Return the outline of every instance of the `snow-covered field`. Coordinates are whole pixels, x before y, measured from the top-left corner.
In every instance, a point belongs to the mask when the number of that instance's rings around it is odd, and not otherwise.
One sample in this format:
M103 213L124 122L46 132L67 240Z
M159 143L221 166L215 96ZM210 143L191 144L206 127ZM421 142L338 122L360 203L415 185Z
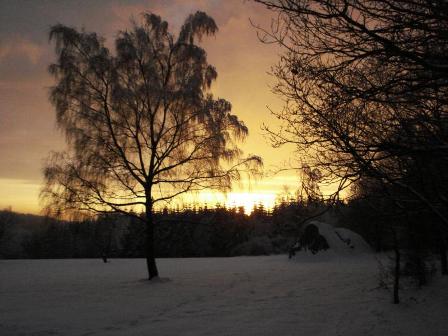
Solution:
M144 260L132 259L113 260L105 265L99 260L30 260L0 261L0 335L152 335L277 335L281 336L294 335L432 335L448 335L448 279L437 277L432 285L421 290L405 290L401 305L391 305L390 293L378 287L378 265L373 255L340 257L328 252L316 256L300 253L291 261L284 256L187 259L162 259L158 261L162 279L152 282L143 280L146 274Z

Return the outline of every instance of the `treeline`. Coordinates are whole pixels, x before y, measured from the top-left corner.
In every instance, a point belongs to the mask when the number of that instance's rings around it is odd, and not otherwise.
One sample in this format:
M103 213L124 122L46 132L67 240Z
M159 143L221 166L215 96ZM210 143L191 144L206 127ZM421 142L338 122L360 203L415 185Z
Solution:
M220 257L242 255L259 255L285 252L293 243L298 234L298 223L309 215L313 209L322 205L311 206L295 201L286 201L277 205L268 213L261 204L255 207L250 215L245 214L243 208L224 208L224 207L176 210L165 209L155 213L156 253L158 257ZM6 210L0 212L1 233L0 240L0 257L5 258L93 258L105 255L109 257L144 257L144 222L135 217L116 214L103 215L94 219L78 221L65 221L30 215L23 215Z
M408 209L398 209L393 200L387 198L380 192L376 192L374 181L358 183L353 197L345 202L329 203L322 200L287 199L280 202L269 212L261 205L255 206L250 215L244 214L244 208L227 208L219 206L212 208L165 209L154 214L157 234L156 250L159 257L196 257L265 254L286 252L299 236L306 221L313 218L350 229L358 233L378 252L394 249L394 236L402 249L413 248L423 254L443 251L443 240L432 225L436 219L430 212L420 208ZM0 214L0 258L80 258L99 257L104 253L113 257L144 257L144 223L136 218L117 214L102 215L94 219L78 221L64 221L40 216L19 214L5 209Z
M264 255L288 252L289 248L295 243L302 232L303 225L311 218L350 229L358 233L378 252L399 250L401 254L401 265L400 274L413 276L419 285L426 284L436 267L446 272L446 251L443 239L432 224L437 220L431 212L411 204L405 208L397 207L394 199L385 197L374 180L364 180L357 183L351 198L344 202L328 202L317 199L285 199L268 212L262 205L255 206L250 215L244 214L244 208L209 208L165 209L154 214L156 238L155 247L157 257L224 257L244 255ZM78 221L64 221L38 216L18 214L8 210L0 211L0 258L132 258L145 256L145 231L144 222L135 217L118 214L103 215L94 219Z

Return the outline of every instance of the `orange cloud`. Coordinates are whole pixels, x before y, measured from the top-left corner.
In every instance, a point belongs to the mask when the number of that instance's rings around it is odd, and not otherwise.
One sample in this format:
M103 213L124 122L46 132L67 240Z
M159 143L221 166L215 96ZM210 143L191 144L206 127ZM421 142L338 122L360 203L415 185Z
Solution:
M25 57L33 64L37 64L44 52L44 48L37 44L27 40L20 37L14 38L16 39L11 39L0 46L0 61L6 58L20 56Z

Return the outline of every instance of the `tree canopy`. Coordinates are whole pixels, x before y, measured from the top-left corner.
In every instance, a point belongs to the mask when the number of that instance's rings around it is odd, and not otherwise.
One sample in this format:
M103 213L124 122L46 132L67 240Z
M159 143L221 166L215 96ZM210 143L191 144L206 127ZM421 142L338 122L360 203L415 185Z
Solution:
M50 28L50 40L55 42L57 61L48 68L57 83L51 90L50 98L56 110L57 123L66 136L69 151L62 153L53 153L45 169L45 186L42 195L50 210L60 212L84 210L97 213L113 211L134 215L152 225L151 214L154 206L187 193L209 188L227 191L243 170L254 172L261 164L261 159L255 156L243 157L237 143L248 135L248 130L244 123L231 113L231 104L224 99L214 99L209 90L217 75L216 69L207 62L206 52L198 43L203 35L214 35L218 29L213 19L201 11L187 17L176 37L168 31L168 23L155 14L143 14L140 24L134 21L130 30L120 31L115 40L115 51L106 48L105 39L96 34L58 24ZM130 210L142 210L147 214L144 219ZM148 245L152 244L153 237L149 234Z
M372 177L390 185L401 187L408 200L417 202L438 215L447 227L447 196L444 190L448 180L444 170L448 157L448 135L447 112L448 68L447 49L448 8L446 1L360 0L331 1L327 0L286 0L268 1L256 0L279 14L270 30L259 30L262 41L279 43L284 49L283 58L272 70L279 82L273 90L285 100L285 109L274 113L284 122L280 130L267 129L275 146L293 142L301 153L302 166L319 168L321 182L338 183L339 187L334 196L362 177Z

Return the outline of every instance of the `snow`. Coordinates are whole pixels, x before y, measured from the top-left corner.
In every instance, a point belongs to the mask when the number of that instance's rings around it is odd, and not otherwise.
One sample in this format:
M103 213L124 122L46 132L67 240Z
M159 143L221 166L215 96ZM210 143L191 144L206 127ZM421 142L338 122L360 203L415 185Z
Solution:
M349 243L350 248L353 247L353 250L359 253L368 253L372 252L372 250L368 243L358 234L348 229L344 228L335 228L334 230L341 238Z
M114 259L106 265L99 260L0 260L0 335L200 335L311 335L315 336L326 335L447 335L446 315L448 306L448 278L437 277L430 286L420 290L405 290L401 305L392 305L389 291L378 288L378 265L374 255L342 256L331 250L313 255L301 251L291 260L284 256L184 259L159 259L158 263L162 278L156 281L145 281L145 264L143 259Z
M372 250L366 241L358 234L348 229L344 228L336 228L329 224L323 222L317 221L310 221L305 227L309 225L315 225L319 230L319 234L323 236L326 240L330 248L331 249L340 253L368 253L372 252Z

